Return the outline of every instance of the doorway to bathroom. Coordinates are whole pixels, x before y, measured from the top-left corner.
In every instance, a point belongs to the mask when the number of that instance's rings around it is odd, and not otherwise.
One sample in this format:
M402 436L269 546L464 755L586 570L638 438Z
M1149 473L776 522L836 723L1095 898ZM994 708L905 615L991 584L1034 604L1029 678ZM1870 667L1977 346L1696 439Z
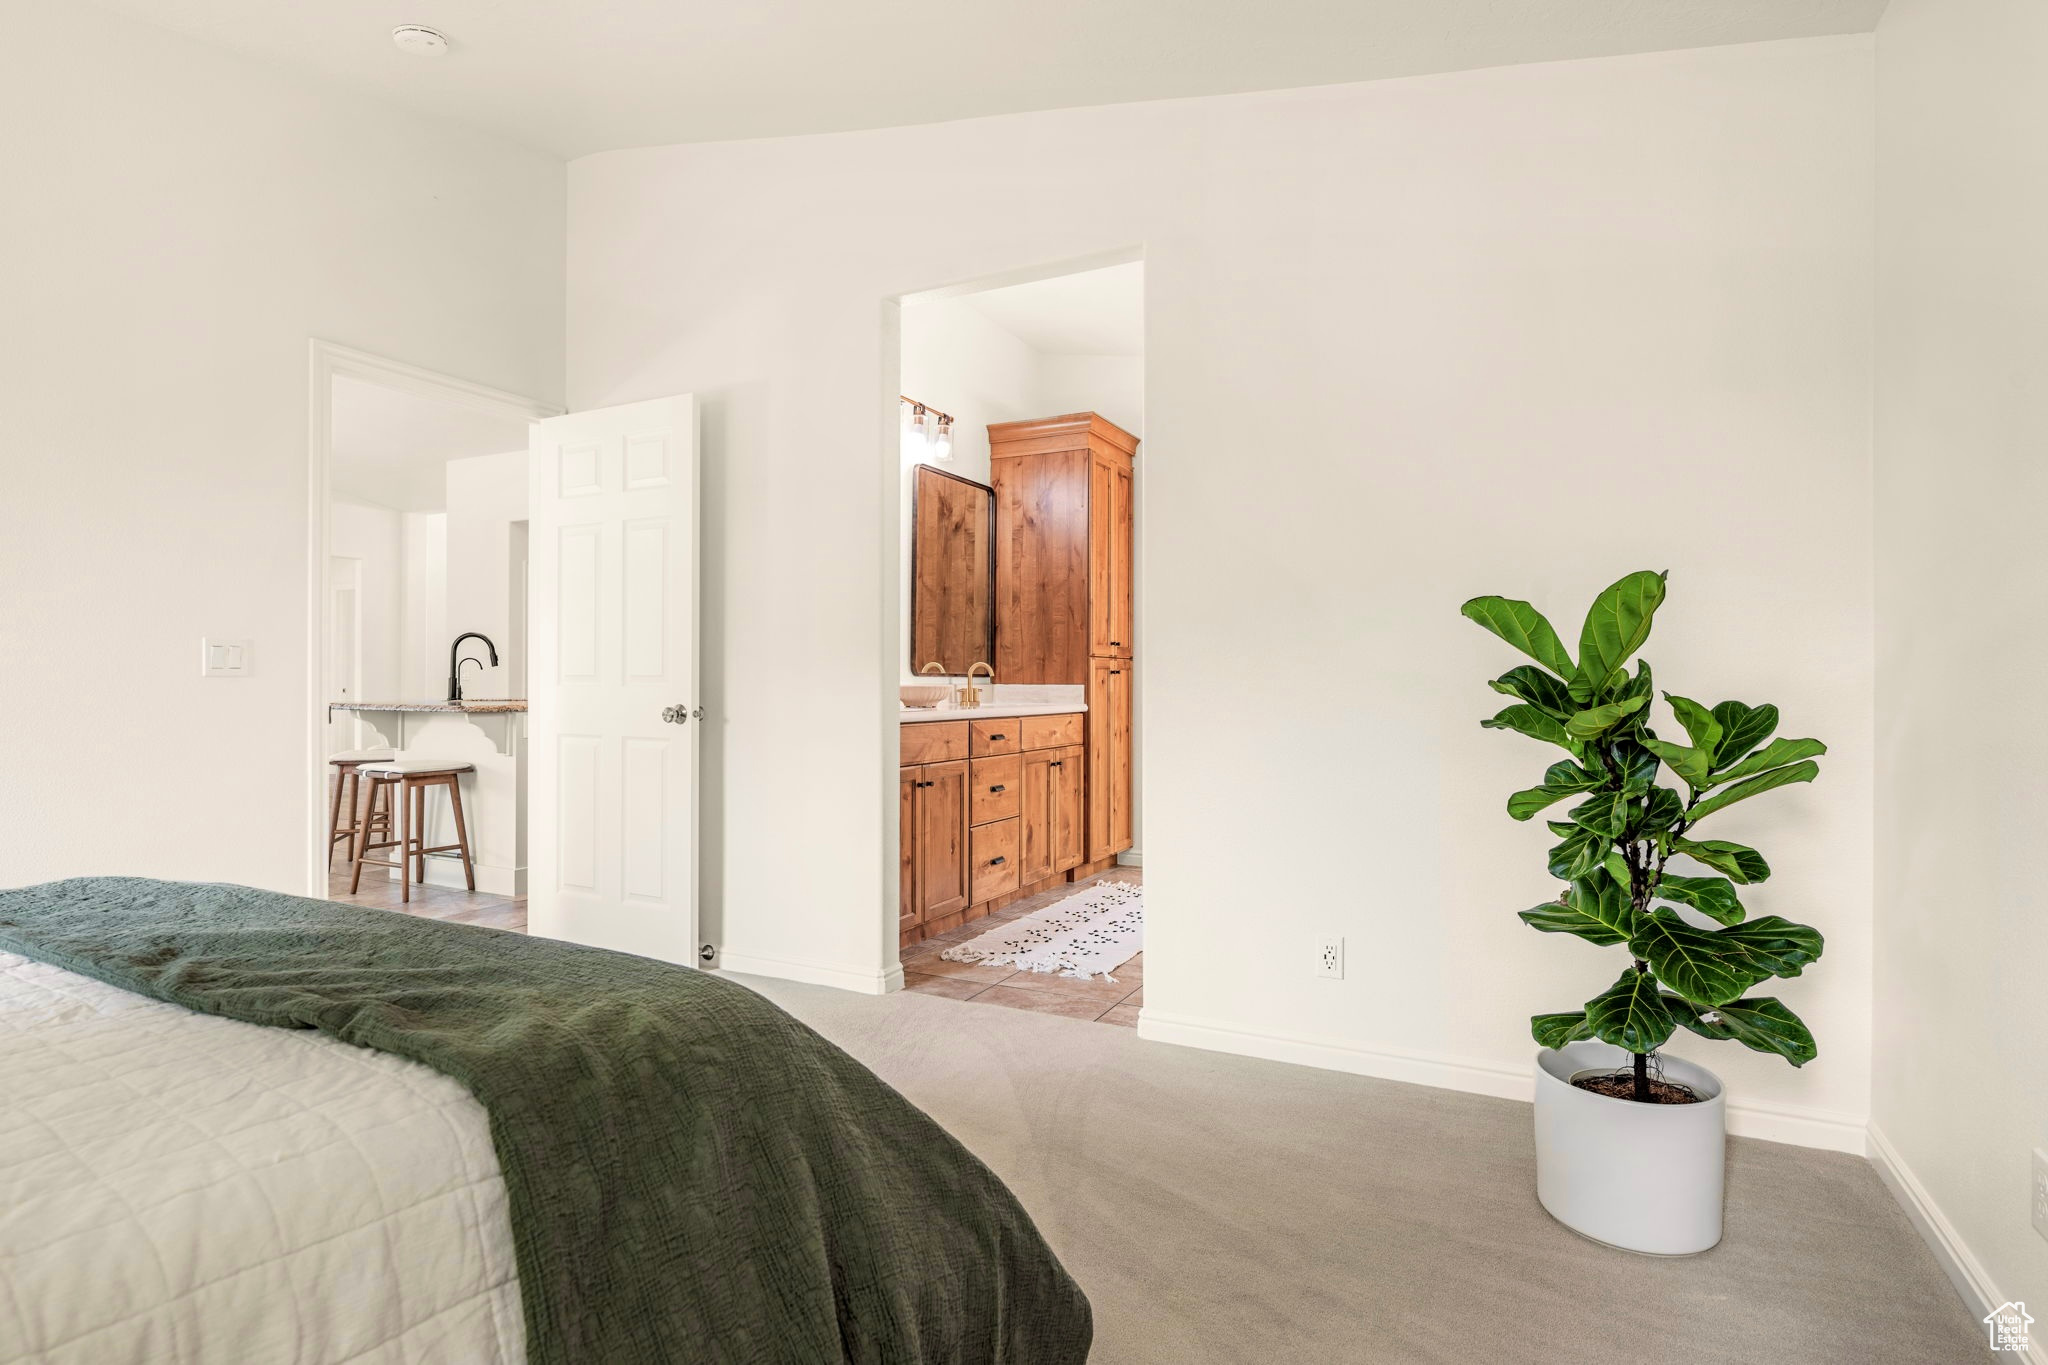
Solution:
M1145 912L1142 864L1142 592L1144 377L1144 263L1133 258L1022 279L1013 276L900 299L896 544L899 573L896 938L905 991L1134 1027L1143 1004Z

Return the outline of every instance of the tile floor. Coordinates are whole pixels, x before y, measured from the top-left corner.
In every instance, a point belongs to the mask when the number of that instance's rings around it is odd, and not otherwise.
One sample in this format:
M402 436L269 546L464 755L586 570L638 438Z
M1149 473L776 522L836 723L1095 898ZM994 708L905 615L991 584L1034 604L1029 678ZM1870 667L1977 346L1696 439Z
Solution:
M1142 885L1141 869L1119 866L1081 882L1066 884L1027 898L934 939L904 949L901 955L906 991L1135 1028L1143 994L1143 953L1113 970L1114 981L1078 980L1045 973L1022 972L1006 967L943 961L939 955L945 949L968 941L1001 924L1022 917L1103 881Z
M349 894L350 871L338 848L329 873L328 899L400 911L423 916L524 933L528 927L525 897L510 897L414 884L410 903L402 901L399 883L390 879L384 869L365 869L360 895Z

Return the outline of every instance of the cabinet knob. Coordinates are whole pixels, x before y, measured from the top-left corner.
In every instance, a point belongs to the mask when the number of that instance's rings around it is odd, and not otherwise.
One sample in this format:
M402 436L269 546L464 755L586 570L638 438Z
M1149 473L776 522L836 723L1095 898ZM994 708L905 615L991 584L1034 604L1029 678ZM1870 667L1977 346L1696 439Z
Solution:
M996 793L1000 793L1007 789L1005 784L998 784L990 787L989 790L992 794Z
M1006 856L1002 855L998 855L990 861L989 866L995 866L1000 865L1006 862Z
M994 733L989 736L990 741L993 742L1005 740L1007 736L1003 733Z

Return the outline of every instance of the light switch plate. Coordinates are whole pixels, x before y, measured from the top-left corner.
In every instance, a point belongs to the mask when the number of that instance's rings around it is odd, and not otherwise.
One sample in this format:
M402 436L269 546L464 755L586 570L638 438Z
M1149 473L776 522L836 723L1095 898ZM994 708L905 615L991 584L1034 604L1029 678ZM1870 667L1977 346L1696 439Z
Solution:
M246 677L252 673L252 652L250 639L229 639L210 637L202 640L201 660L203 677Z

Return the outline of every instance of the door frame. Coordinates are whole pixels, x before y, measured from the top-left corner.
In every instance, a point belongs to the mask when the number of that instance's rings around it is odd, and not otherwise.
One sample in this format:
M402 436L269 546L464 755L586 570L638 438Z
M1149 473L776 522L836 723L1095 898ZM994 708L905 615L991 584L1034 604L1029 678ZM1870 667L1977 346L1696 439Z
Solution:
M562 407L313 337L309 342L307 568L305 795L306 895L324 899L327 894L329 861L326 732L328 636L326 625L329 562L332 554L331 493L333 380L345 377L530 423L562 414Z

